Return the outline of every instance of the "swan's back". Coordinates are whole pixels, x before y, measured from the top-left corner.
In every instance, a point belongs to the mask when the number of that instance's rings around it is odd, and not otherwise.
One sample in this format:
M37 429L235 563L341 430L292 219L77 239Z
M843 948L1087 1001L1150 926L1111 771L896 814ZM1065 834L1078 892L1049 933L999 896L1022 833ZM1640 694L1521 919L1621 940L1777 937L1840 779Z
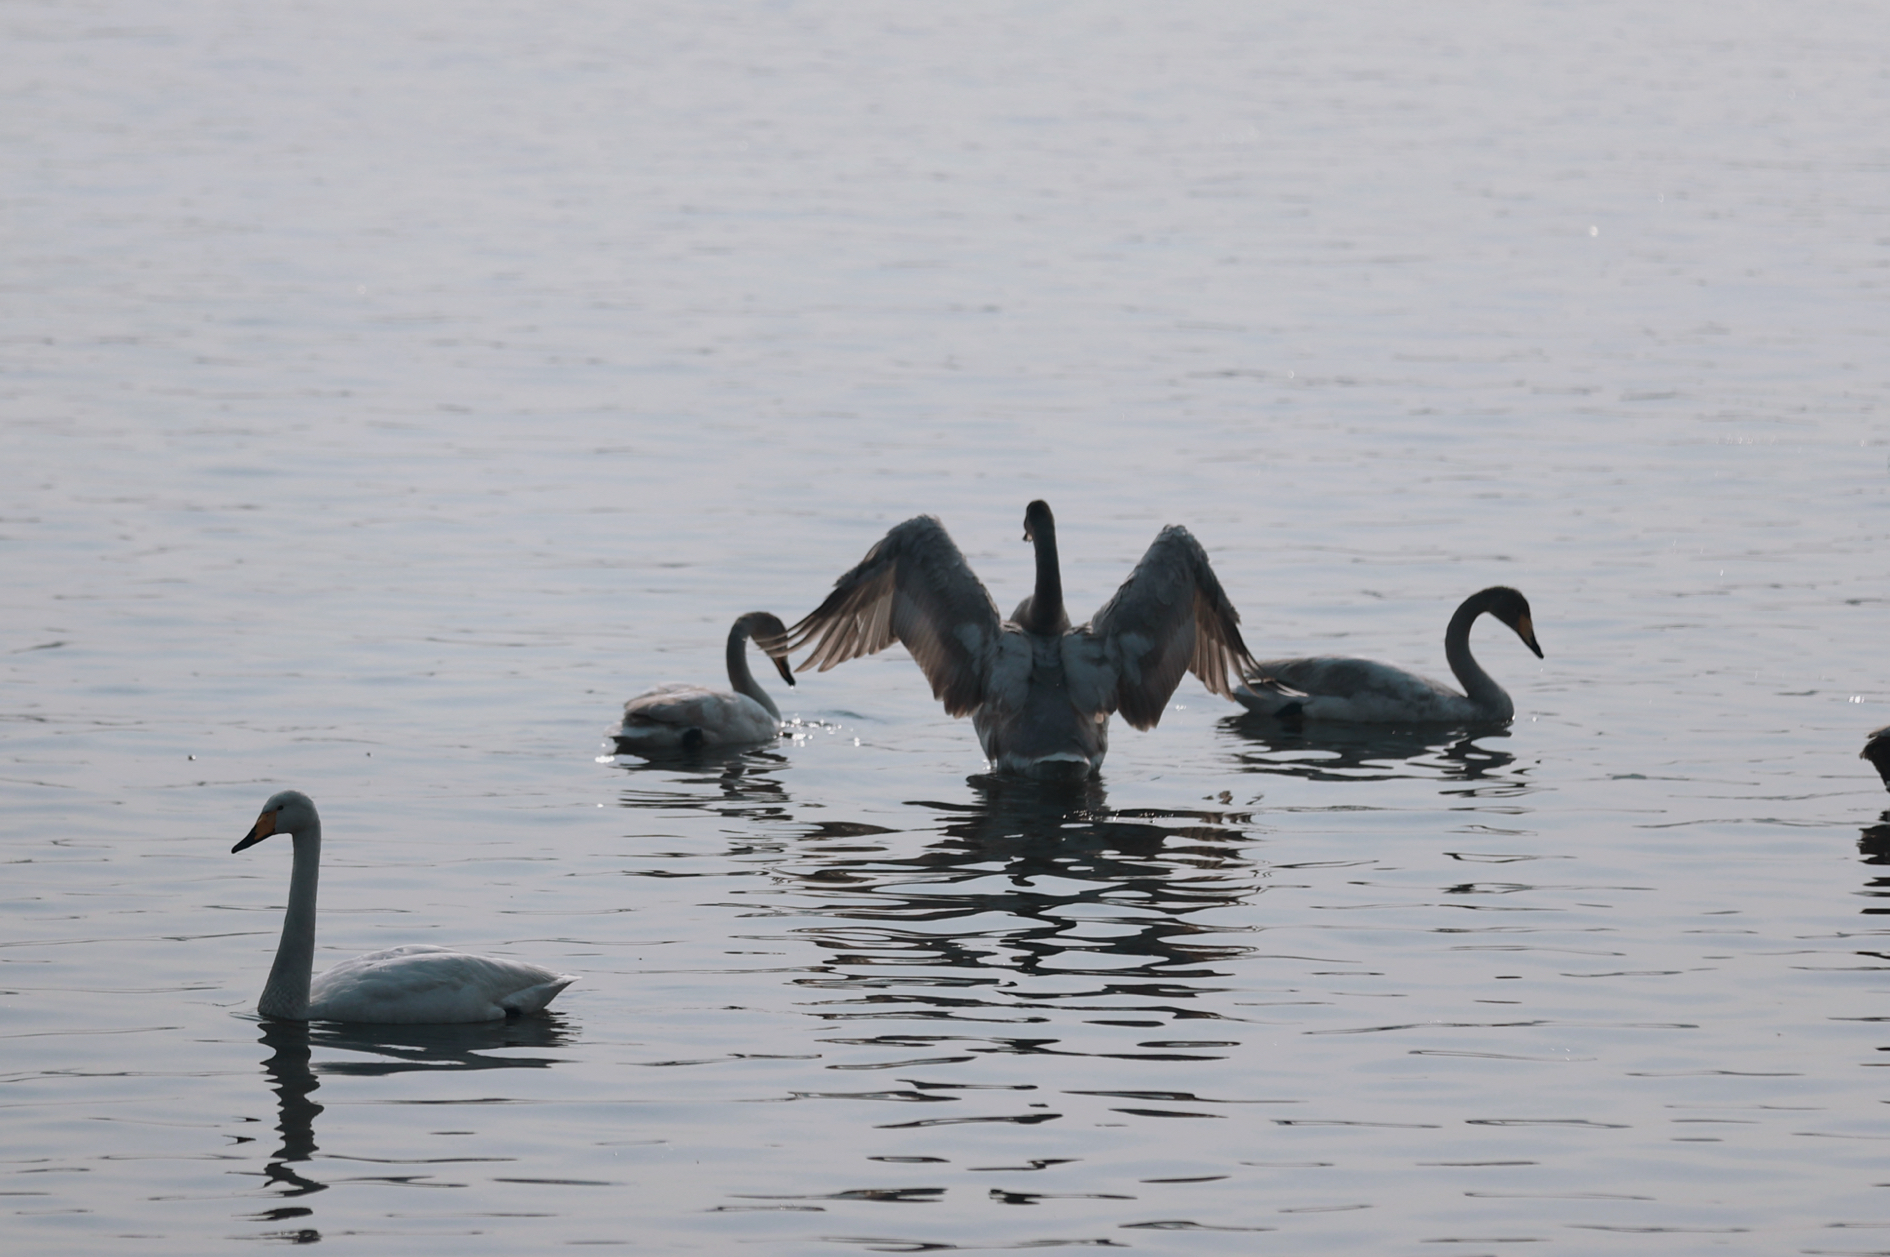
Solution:
M635 747L707 746L766 741L777 737L779 726L775 717L749 696L692 684L673 683L658 687L625 702L623 723L615 735L621 745Z
M1252 678L1235 693L1235 698L1251 709L1269 715L1312 718L1357 723L1468 721L1485 717L1477 705L1448 686L1424 676L1375 661L1351 657L1317 656L1258 662Z
M407 945L343 960L312 980L307 1019L390 1024L417 1024L486 1021L538 1012L576 978L523 961L466 954L431 945Z

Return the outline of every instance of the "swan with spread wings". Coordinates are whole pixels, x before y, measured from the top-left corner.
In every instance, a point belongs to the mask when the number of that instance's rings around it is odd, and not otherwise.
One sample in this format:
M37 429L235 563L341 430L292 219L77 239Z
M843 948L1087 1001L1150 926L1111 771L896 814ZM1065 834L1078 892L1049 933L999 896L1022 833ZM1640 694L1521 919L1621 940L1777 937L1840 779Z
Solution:
M808 616L789 629L781 644L790 651L812 644L798 670L829 668L900 642L908 649L950 715L971 717L984 752L997 770L1042 779L1081 779L1095 775L1106 753L1108 717L1118 711L1137 729L1153 729L1185 672L1193 671L1211 691L1226 698L1252 660L1238 630L1239 620L1197 540L1183 526L1164 527L1125 583L1088 623L1072 628L1064 605L1052 512L1041 499L1026 508L1024 537L1035 545L1035 589L1006 620L936 517L920 515L893 528Z

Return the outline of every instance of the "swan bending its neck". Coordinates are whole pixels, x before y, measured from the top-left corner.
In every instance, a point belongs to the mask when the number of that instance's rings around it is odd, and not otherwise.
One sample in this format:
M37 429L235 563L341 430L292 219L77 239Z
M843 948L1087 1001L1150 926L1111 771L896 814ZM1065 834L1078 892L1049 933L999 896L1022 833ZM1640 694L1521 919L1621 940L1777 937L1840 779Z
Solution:
M1509 722L1514 716L1514 704L1506 690L1485 671L1472 654L1469 643L1471 628L1476 619L1487 612L1509 625L1522 641L1541 659L1542 653L1535 639L1530 611L1527 602L1519 592L1508 587L1498 586L1484 589L1466 598L1452 615L1445 633L1445 653L1449 667L1464 689L1465 695L1486 719Z
M725 662L731 690L721 690L693 684L667 683L629 699L624 705L622 723L614 733L618 752L656 753L768 742L779 736L781 719L779 708L749 670L746 647L750 639L767 652L780 676L790 687L795 683L780 642L787 630L775 614L756 611L737 618L726 639Z
M775 721L782 719L778 707L752 674L747 659L746 644L752 638L764 645L785 635L785 627L778 617L766 612L752 612L739 617L730 629L726 644L726 666L732 689L760 704ZM773 657L773 662L786 683L792 688L795 682L784 657Z
M1478 664L1469 647L1472 624L1486 612L1510 627L1533 653L1543 656L1534 634L1529 604L1520 591L1495 585L1465 598L1451 617L1445 635L1445 657L1464 690L1462 694L1418 674L1371 660L1325 656L1259 661L1233 697L1254 712L1289 719L1312 719L1359 723L1505 723L1514 717L1514 704L1505 690Z

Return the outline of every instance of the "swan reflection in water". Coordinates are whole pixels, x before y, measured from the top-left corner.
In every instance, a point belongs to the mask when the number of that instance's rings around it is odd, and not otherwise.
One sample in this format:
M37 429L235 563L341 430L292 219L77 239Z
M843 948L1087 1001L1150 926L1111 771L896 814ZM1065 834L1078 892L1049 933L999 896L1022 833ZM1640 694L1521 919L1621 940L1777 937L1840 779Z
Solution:
M626 808L699 812L748 821L778 821L788 817L791 800L776 773L788 766L788 758L777 751L752 748L708 748L688 754L663 757L605 758L622 769L631 783L620 792L620 805Z
M1489 782L1521 792L1528 790L1527 766L1506 773L1517 757L1511 753L1482 743L1510 738L1509 727L1498 724L1458 726L1405 727L1304 723L1246 714L1224 719L1220 724L1232 740L1246 744L1234 750L1240 771L1298 777L1316 781L1373 781L1400 778L1432 778L1446 781Z
M803 920L786 934L821 951L793 983L848 994L816 1002L816 1015L829 1019L896 1016L886 1004L904 1005L912 1016L970 1021L1044 1021L1042 1016L1018 1016L1024 1008L1118 1008L1097 1001L1122 999L1167 1017L1216 1017L1174 1005L1218 988L1220 963L1248 950L1226 941L1228 927L1192 919L1199 913L1249 900L1267 885L1257 863L1243 854L1252 818L1236 810L1111 809L1102 781L1043 782L997 774L972 777L967 801L909 801L892 825L806 815L774 776L746 756L711 774L633 773L640 785L619 794L623 807L745 821L752 832L722 850L726 859L766 862L770 896L787 895L761 915ZM1068 981L1018 985L1037 976Z
M1861 828L1857 848L1867 864L1876 865L1890 864L1890 810L1880 814L1878 823ZM1874 888L1869 893L1880 895L1890 895L1890 878L1878 878L1870 884Z
M313 1124L325 1107L313 1098L323 1076L382 1076L415 1071L454 1072L496 1069L547 1068L560 1060L540 1055L486 1055L500 1048L558 1049L573 1040L559 1014L502 1022L395 1026L268 1020L259 1022L259 1041L269 1052L261 1066L277 1099L279 1145L262 1172L273 1194L284 1199L311 1195L330 1186L296 1169L312 1161L318 1149ZM311 1216L312 1209L289 1205L254 1215L255 1220L277 1222ZM333 1048L379 1059L312 1061L314 1050ZM319 1241L319 1232L305 1230L278 1237L301 1243Z
M898 845L861 842L875 827L855 827L849 850L807 844L798 860L776 867L813 900L804 906L827 919L794 931L831 954L797 985L845 994L816 1003L816 1014L833 1022L901 1016L972 1023L1048 1022L1050 1012L1082 1012L1093 1025L1155 1027L1171 1019L1220 1017L1192 1001L1223 989L1224 963L1251 949L1228 941L1229 926L1196 917L1252 898L1263 886L1257 864L1242 853L1249 818L1241 812L1109 808L1100 781L1049 783L989 775L971 778L972 802L912 802L932 817L941 836L910 855L910 831ZM996 1051L1044 1051L1054 1039L998 1037Z

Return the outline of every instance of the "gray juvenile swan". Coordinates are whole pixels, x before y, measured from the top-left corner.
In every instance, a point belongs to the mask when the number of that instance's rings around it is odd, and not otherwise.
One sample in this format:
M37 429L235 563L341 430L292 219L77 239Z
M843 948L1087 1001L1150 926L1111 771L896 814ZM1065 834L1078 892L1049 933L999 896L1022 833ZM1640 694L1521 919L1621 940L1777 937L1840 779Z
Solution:
M1036 548L1035 590L1006 621L936 517L919 516L896 526L838 581L826 601L789 630L783 650L814 644L798 671L817 665L821 671L900 642L907 647L951 716L970 715L986 756L998 770L1043 779L1079 779L1095 775L1106 753L1108 716L1117 710L1136 729L1153 729L1185 671L1193 671L1213 693L1229 696L1231 679L1252 662L1238 629L1238 619L1196 539L1183 526L1164 527L1126 582L1087 624L1072 628L1064 606L1052 512L1040 499L1026 508L1024 537Z
M232 848L233 855L279 832L291 835L294 855L288 903L277 953L257 1007L262 1016L289 1020L392 1024L433 1024L489 1021L539 1011L575 979L527 962L459 953L432 945L408 945L356 956L312 977L322 825L311 799L298 791L286 790L269 797L250 833Z
M745 648L750 637L766 649L787 633L779 617L758 611L739 616L729 632L726 649L727 669L733 692L686 684L665 684L625 702L622 725L614 734L619 752L655 751L749 744L774 740L779 734L781 717L778 708L749 671ZM790 687L795 683L783 652L769 650L776 668Z
M1871 732L1859 757L1870 761L1877 770L1884 782L1886 789L1890 789L1890 726L1885 726Z
M1539 659L1543 654L1535 639L1529 604L1521 592L1499 585L1472 594L1455 610L1445 633L1445 656L1466 693L1461 694L1428 678L1385 664L1363 659L1324 656L1260 661L1250 669L1232 697L1254 712L1289 719L1309 719L1364 723L1467 723L1508 722L1515 709L1508 693L1477 664L1468 647L1471 625L1486 612L1510 627Z

